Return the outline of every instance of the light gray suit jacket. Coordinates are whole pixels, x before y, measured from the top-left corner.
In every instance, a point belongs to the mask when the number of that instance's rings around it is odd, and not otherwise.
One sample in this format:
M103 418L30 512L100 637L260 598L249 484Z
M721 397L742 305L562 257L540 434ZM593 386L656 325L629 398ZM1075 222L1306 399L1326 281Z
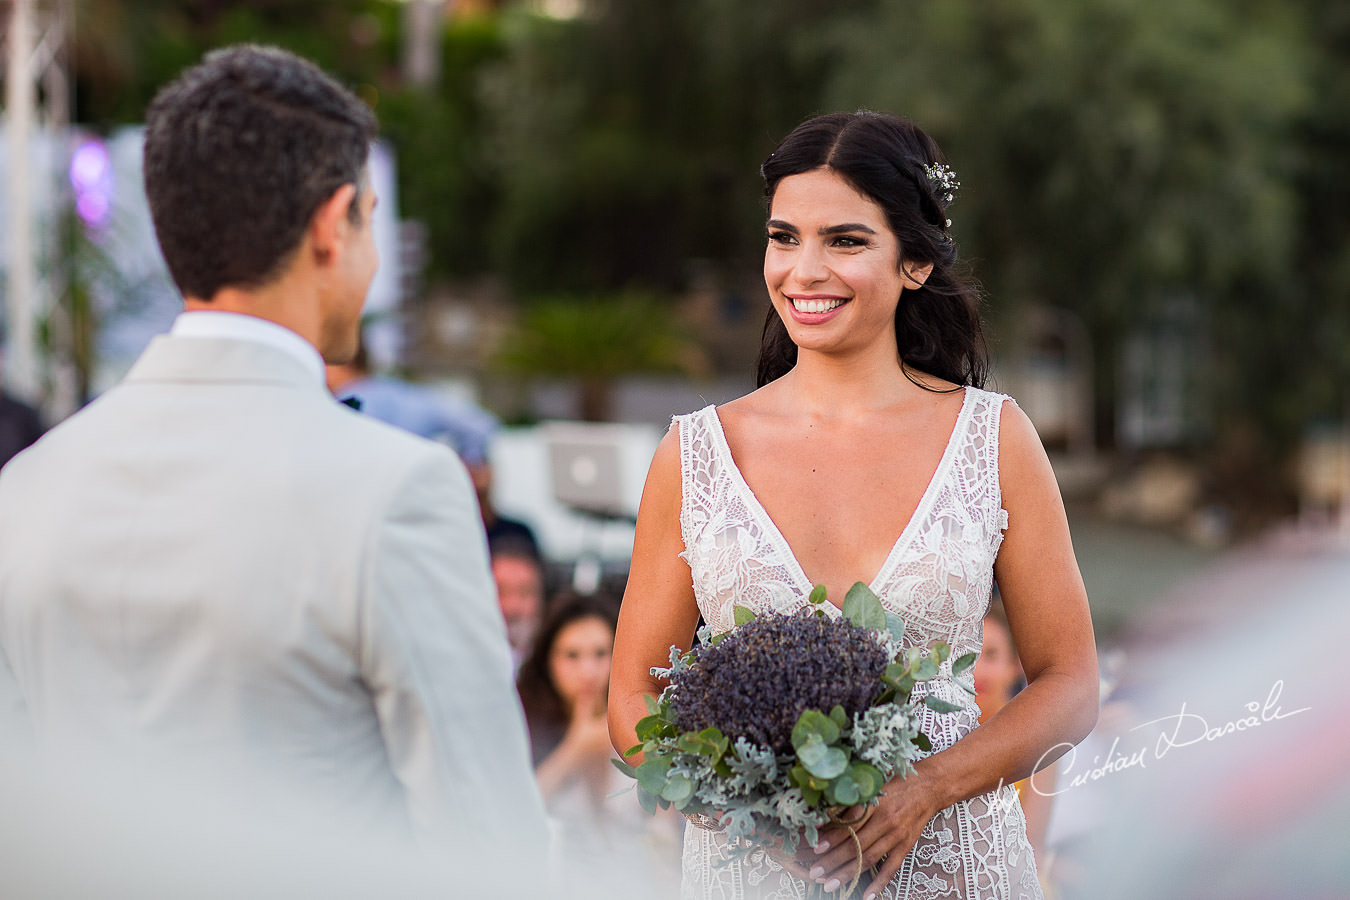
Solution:
M0 473L0 646L26 703L43 753L65 756L80 752L177 768L260 798L282 784L332 818L374 823L393 811L423 835L512 846L527 854L545 842L544 815L532 772L505 634L487 562L479 510L465 470L451 451L362 416L334 401L297 360L273 348L248 341L164 336L156 339L123 382L57 428Z

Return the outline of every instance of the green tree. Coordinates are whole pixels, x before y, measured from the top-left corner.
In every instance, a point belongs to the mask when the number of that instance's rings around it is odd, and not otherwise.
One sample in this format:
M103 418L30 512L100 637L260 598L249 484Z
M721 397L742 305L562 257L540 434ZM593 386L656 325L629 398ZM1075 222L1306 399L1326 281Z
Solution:
M608 421L612 419L612 391L615 380L623 375L666 372L696 375L703 369L702 358L687 331L672 313L670 303L662 298L641 294L630 293L595 296L566 295L537 298L530 306L503 343L495 362L500 371L526 379L543 378L575 379L579 389L578 415L585 421Z
M398 8L385 0L289 0L282 2L219 0L76 0L73 50L76 91L75 119L86 124L102 127L139 122L155 92L184 68L197 62L208 50L231 43L250 42L280 45L312 60L351 85L374 85L396 57Z
M596 3L590 15L566 23L522 16L510 22L506 62L486 81L504 193L495 235L500 269L518 285L530 289L609 290L632 283L668 288L679 285L691 258L741 264L763 244L758 165L783 133L815 110L828 48L813 39L813 29L835 6L822 0L790 0L769 6L713 0L690 0L679 4Z
M934 132L957 166L966 187L952 212L956 232L994 299L995 320L1027 303L1047 303L1074 311L1086 321L1096 344L1103 411L1109 415L1121 340L1130 330L1159 317L1178 296L1196 298L1222 356L1242 358L1250 348L1235 340L1230 323L1264 327L1293 265L1299 205L1291 186L1290 139L1308 98L1297 17L1276 4L1110 0L1076 4L1047 0L970 0L940 4L889 4L875 21L849 23L835 38L858 51L839 69L831 90L834 106L876 106L911 115ZM875 63L888 52L893 60L880 78Z

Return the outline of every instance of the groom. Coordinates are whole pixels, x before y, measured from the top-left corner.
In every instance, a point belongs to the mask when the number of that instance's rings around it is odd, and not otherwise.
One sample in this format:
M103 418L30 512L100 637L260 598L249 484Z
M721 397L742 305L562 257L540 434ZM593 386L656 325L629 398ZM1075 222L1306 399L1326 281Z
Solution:
M376 125L370 110L315 66L277 49L243 46L215 52L163 90L149 108L144 154L146 192L163 255L186 304L168 335L156 338L122 382L6 466L0 479L0 657L18 683L44 757L74 767L117 762L146 777L211 789L259 818L284 795L315 821L358 828L393 820L439 848L464 852L510 846L515 857L542 854L545 830L476 502L466 471L450 450L357 414L326 393L324 362L345 363L356 350L361 309L378 261L371 229L376 198L365 169Z

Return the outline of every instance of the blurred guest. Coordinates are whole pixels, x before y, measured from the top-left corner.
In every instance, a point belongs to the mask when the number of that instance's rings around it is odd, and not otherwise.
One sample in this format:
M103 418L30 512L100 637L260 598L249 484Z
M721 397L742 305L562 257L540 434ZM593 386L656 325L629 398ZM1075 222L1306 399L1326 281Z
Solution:
M543 613L546 593L546 578L542 563L532 544L513 537L498 538L489 544L490 561L500 607L505 624L515 666L519 669L531 647Z
M604 594L567 594L552 599L533 649L523 665L517 682L529 729L537 777L549 814L559 828L562 854L593 877L601 866L616 883L626 877L656 886L677 884L676 868L684 819L674 814L652 818L641 809L632 785L613 765L606 711L617 609L617 599Z
M10 459L39 439L44 432L40 415L37 410L0 388L0 467L4 466Z
M473 404L442 395L426 387L391 377L371 374L367 351L363 343L352 363L327 365L327 385L334 396L375 418L424 437L446 443L454 448L468 469L474 486L489 543L507 539L528 543L537 557L539 552L536 536L527 524L499 515L491 501L492 469L489 458L491 440L500 423L491 413Z
M980 709L979 721L982 726L1003 708L1026 683L1025 677L1001 600L996 590L983 622L983 644L974 672L977 703ZM1038 872L1043 884L1049 884L1049 862L1047 858L1046 839L1054 794L1056 764L1052 765L1014 784L1026 818L1028 837L1036 857Z
M439 440L452 446L468 467L486 462L489 442L499 423L492 414L471 403L440 394L429 388L389 376L372 374L364 341L352 361L345 363L329 363L326 368L326 379L330 391L341 400L355 399L363 413L428 439Z
M557 598L519 675L518 688L526 714L536 772L546 801L554 800L565 787L575 801L579 790L588 802L598 807L607 789L613 753L608 737L606 710L614 627L617 616L614 600L602 595L566 595Z
M528 546L536 558L542 558L538 541L532 528L523 522L501 515L494 506L491 495L494 475L493 468L489 460L467 463L474 486L489 544L516 543Z

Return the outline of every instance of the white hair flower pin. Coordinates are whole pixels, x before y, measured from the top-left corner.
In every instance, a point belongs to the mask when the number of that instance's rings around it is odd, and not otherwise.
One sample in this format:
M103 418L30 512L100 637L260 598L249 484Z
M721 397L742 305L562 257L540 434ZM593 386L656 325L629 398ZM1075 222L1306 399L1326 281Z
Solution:
M954 201L956 191L960 188L960 183L951 167L942 163L926 163L923 167L925 173L937 198L944 208ZM951 219L946 219L945 224L946 229L951 227Z
M940 199L944 206L952 203L955 197L955 193L960 187L960 183L951 167L942 163L928 163L923 167L936 195Z

